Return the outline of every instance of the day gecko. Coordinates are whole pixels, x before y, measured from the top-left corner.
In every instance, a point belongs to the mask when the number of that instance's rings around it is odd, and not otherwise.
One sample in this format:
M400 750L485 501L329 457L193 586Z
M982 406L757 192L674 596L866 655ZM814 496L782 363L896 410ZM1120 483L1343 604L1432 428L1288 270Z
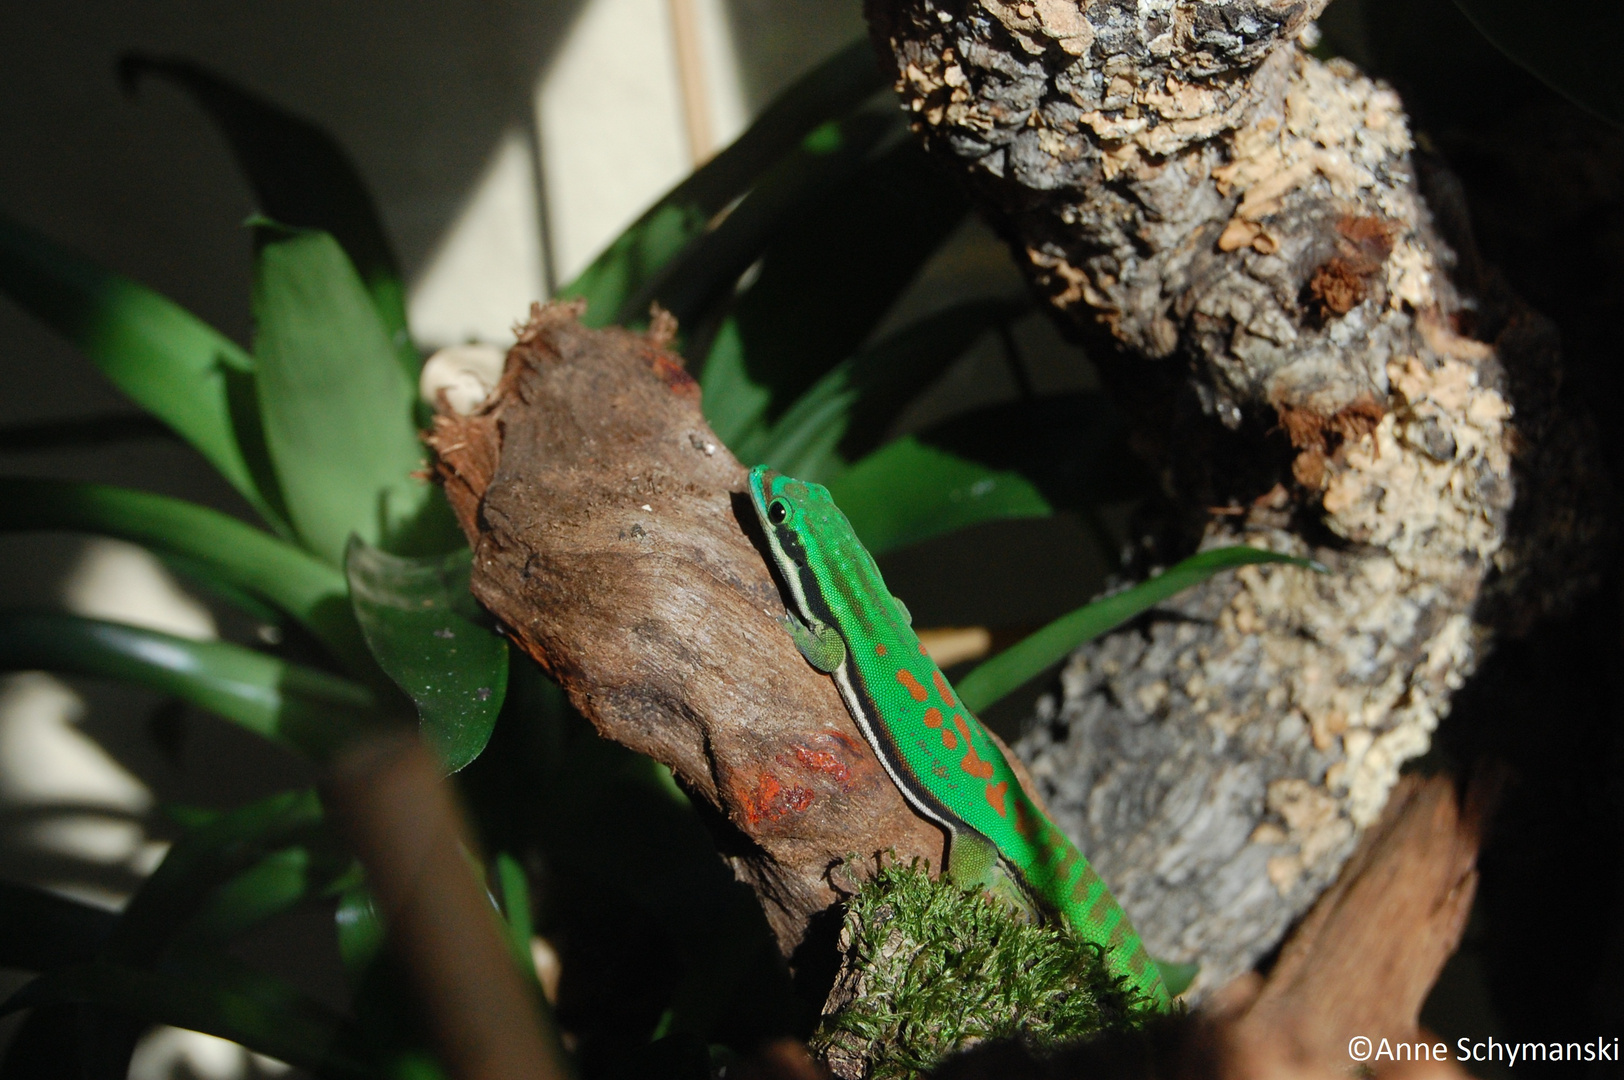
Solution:
M980 888L1032 915L1062 918L1087 940L1103 947L1107 969L1152 1008L1166 1011L1171 1002L1158 970L1119 904L1070 839L1038 809L979 720L963 705L914 632L908 610L885 586L879 569L824 486L787 477L759 465L750 472L750 495L780 575L794 602L783 624L810 665L833 676L848 710L899 790L916 811L948 832L947 875L957 885Z

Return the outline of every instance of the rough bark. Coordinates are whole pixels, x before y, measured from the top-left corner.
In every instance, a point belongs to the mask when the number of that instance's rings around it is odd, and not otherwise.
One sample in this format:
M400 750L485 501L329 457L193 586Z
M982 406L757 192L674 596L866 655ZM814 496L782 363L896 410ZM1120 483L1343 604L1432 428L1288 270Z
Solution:
M1245 541L1320 558L1330 574L1253 567L1190 592L1154 617L1079 652L1067 667L1062 698L1018 746L1056 815L1120 896L1155 955L1203 963L1198 994L1250 969L1331 880L1382 808L1404 762L1420 754L1498 628L1519 629L1587 584L1601 498L1582 425L1557 413L1558 351L1550 325L1502 294L1463 297L1448 275L1456 260L1424 198L1399 98L1346 63L1316 61L1296 41L1325 0L1215 0L1205 3L1110 0L869 0L876 45L898 70L897 88L928 148L955 163L1057 316L1091 347L1164 477L1168 498L1155 560L1185 545Z
M752 545L754 515L744 500L745 470L712 433L699 410L699 389L661 339L661 320L651 336L583 328L571 304L537 307L511 352L500 384L478 413L464 417L443 408L430 439L448 495L474 550L471 590L605 736L667 764L698 805L712 809L723 851L739 877L755 889L786 955L800 945L810 919L835 903L827 872L849 854L872 858L889 849L940 865L944 837L909 809L854 726L831 680L810 669L777 623L785 611L763 552Z

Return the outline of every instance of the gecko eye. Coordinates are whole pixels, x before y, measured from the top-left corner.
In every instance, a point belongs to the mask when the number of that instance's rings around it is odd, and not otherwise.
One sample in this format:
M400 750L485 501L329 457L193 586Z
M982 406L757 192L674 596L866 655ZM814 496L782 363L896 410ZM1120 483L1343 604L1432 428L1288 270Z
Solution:
M781 525L786 521L789 515L789 507L786 501L782 499L775 499L767 506L767 517L769 522L774 525Z

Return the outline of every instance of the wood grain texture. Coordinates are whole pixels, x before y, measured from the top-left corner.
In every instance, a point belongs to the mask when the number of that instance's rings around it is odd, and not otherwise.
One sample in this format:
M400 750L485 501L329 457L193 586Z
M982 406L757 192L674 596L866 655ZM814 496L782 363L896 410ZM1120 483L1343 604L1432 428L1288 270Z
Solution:
M447 492L474 549L472 591L603 735L668 765L688 794L716 811L719 846L741 880L755 888L786 956L800 944L809 920L836 901L828 871L851 854L869 860L890 849L940 865L944 837L909 810L854 726L831 681L809 668L777 621L785 611L768 564L752 540L745 470L720 443L700 414L698 388L661 337L582 327L572 305L538 306L509 356L503 380L481 412L466 418L442 411L430 439Z

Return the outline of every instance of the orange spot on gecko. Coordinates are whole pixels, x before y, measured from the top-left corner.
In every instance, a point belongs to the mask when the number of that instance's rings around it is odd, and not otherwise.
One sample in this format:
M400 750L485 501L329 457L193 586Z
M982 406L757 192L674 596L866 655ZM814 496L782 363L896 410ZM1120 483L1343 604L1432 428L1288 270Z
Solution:
M928 656L929 652L928 648L924 642L920 640L919 645L919 654Z
M950 708L955 707L957 703L950 686L940 671L936 669L933 673L933 680L938 691L943 699Z
M1005 800L1008 787L1008 781L1001 781L996 784L988 784L986 788L986 795L989 803L1001 818L1007 816L1007 809Z
M961 715L955 714L952 719L966 745L966 753L960 764L961 769L970 775L981 780L989 780L993 774L994 768L990 763L979 758L972 743L971 735Z
M882 657L886 656L888 651L886 646L882 643L878 643L875 647L876 655Z
M923 721L927 727L938 728L942 727L944 721L941 711L937 708L934 706L927 708L923 716Z
M958 744L958 740L951 729L944 727L941 731L943 746L950 750L956 749Z
M928 696L928 691L907 668L899 668L895 676L916 702L924 702Z
M806 768L827 774L840 784L850 779L850 770L846 763L828 751L814 750L804 746L795 746L794 751L795 758Z

